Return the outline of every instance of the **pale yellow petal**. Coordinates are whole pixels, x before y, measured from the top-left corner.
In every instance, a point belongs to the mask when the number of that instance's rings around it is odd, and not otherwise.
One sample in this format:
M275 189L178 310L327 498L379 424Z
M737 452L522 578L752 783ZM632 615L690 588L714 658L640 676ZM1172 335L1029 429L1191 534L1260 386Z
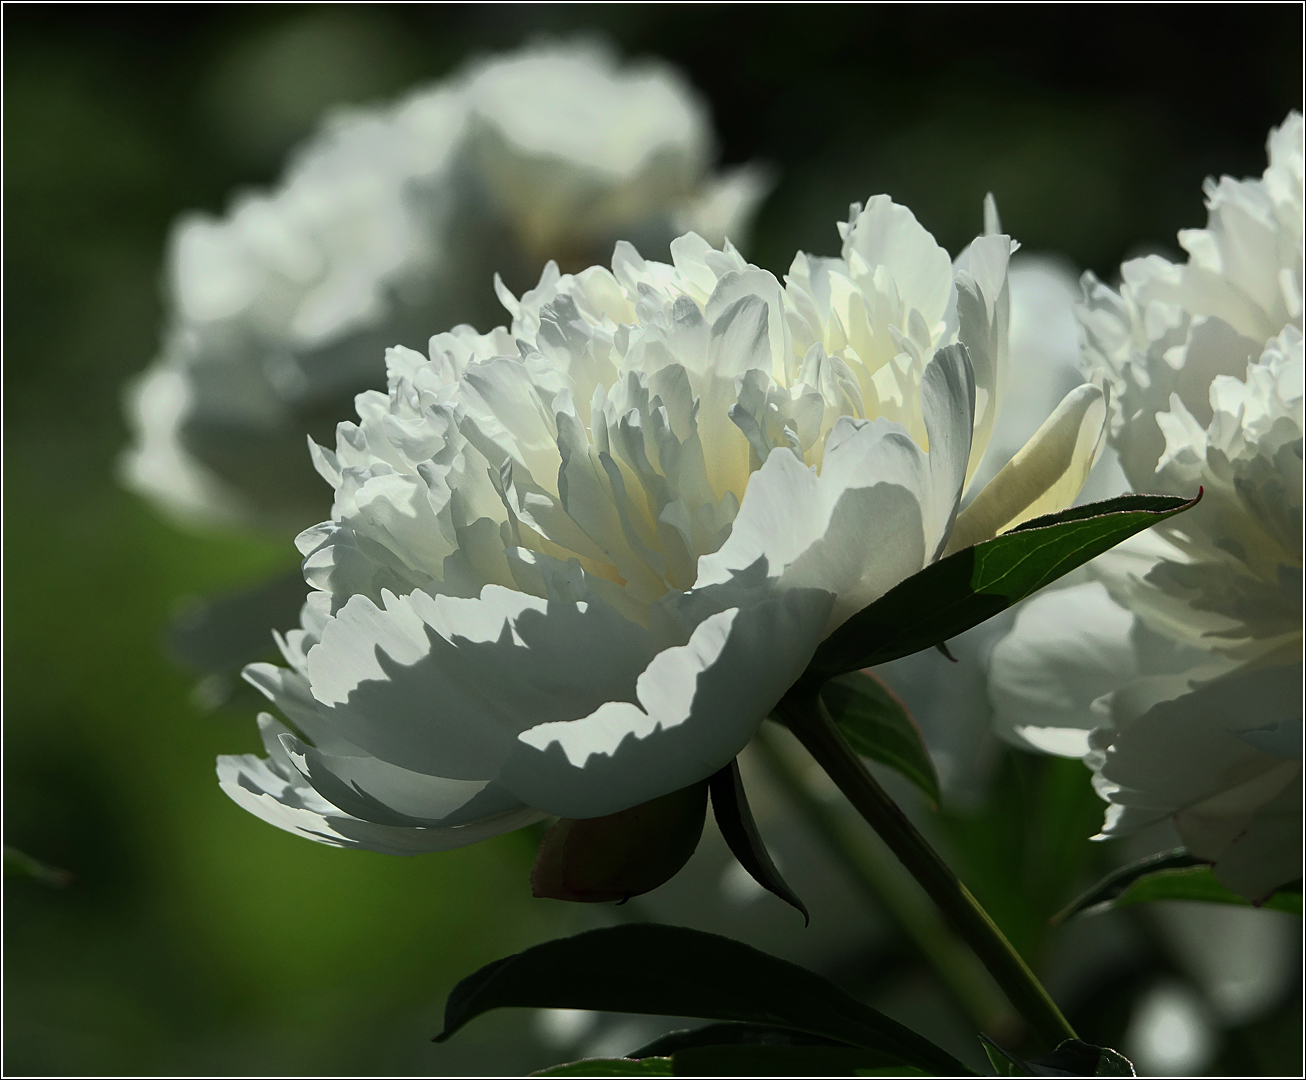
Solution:
M1032 518L1064 509L1072 504L1083 485L1100 449L1107 411L1107 391L1099 384L1087 383L1073 389L1012 459L959 515L944 555L987 540Z

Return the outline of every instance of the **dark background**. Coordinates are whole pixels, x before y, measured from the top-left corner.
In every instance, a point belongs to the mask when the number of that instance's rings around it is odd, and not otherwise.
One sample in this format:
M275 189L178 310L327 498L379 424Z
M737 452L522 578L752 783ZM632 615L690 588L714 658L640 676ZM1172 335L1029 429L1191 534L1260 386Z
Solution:
M539 33L603 32L627 54L657 54L680 66L712 105L724 163L762 159L777 168L778 185L760 213L751 258L781 273L798 247L833 254L848 202L883 190L906 203L954 254L979 229L983 193L995 192L1006 228L1031 251L1056 251L1110 279L1124 256L1174 248L1177 228L1202 224L1201 181L1210 174L1260 175L1267 131L1302 101L1300 5L868 6L9 6L4 13L5 842L76 875L65 889L5 876L5 1071L28 1073L446 1073L532 1069L556 1059L523 1034L521 1015L482 1020L448 1047L430 1047L444 994L456 979L495 957L575 927L572 911L528 898L529 835L414 861L332 851L282 835L234 809L212 782L213 755L256 748L248 713L204 713L191 699L191 678L162 657L157 640L179 598L245 582L293 563L294 553L270 538L181 534L115 484L115 462L126 440L120 387L153 357L161 324L160 264L167 227L185 209L224 210L233 187L270 184L329 103L382 100L482 53L515 47ZM1300 999L1225 1041L1241 1072L1296 1070ZM1083 1007L1105 1037L1123 1028L1129 995L1155 963L1144 949L1137 966ZM971 828L996 835L1028 811L1004 805Z

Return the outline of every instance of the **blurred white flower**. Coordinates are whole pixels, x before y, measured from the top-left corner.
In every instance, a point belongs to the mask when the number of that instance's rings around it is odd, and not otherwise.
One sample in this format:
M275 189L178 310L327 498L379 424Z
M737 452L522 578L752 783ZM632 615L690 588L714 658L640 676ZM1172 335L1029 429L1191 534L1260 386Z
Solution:
M1219 879L1254 899L1301 875L1303 346L1302 321L1303 122L1295 112L1269 139L1270 164L1261 180L1208 182L1209 227L1179 235L1190 259L1180 266L1154 256L1125 264L1119 294L1086 276L1087 301L1082 310L1088 369L1112 381L1111 440L1130 484L1138 490L1191 495L1206 490L1201 505L1093 562L1095 581L1032 599L992 658L992 695L1001 728L1011 737L1048 752L1085 756L1108 807L1103 835L1115 835L1171 816L1191 852L1213 861Z
M388 350L389 392L358 396L359 424L340 424L335 451L315 447L318 468L336 490L333 519L299 536L311 595L302 626L281 643L290 669L253 664L246 676L274 701L311 745L265 713L260 719L269 756L220 759L221 784L239 803L275 824L330 842L403 852L464 844L546 812L573 819L608 815L700 781L731 761L807 664L820 640L847 617L938 557L963 524L974 535L1073 499L1106 419L1100 389L1076 387L1027 447L1043 472L1001 473L957 516L968 473L982 456L1006 374L1008 236L981 236L954 264L908 211L882 196L852 210L840 259L796 258L784 288L772 275L690 233L671 244L672 264L645 261L630 244L618 244L611 271L594 266L572 277L549 265L537 287L518 299L499 287L513 326L482 335L464 326L431 339L429 358L403 347Z
M754 166L712 174L713 141L707 109L679 73L661 63L624 64L592 41L541 45L473 65L463 73L384 107L340 110L299 153L276 191L240 195L224 218L192 213L179 220L171 236L167 275L170 318L160 359L130 390L128 408L136 440L123 462L125 481L181 520L298 529L322 517L327 505L304 451L305 434L324 440L360 390L383 386L382 351L391 345L423 343L433 327L495 320L491 276L498 270L511 280L532 281L549 257L577 269L608 256L617 238L661 248L686 229L741 243L767 182Z

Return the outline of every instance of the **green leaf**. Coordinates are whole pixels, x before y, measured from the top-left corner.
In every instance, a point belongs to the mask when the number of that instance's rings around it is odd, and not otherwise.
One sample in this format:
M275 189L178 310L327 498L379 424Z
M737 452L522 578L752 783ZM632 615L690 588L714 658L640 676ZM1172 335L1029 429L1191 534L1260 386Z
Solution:
M1115 1050L1074 1039L1064 1040L1049 1054L1037 1059L1027 1060L1018 1057L985 1035L980 1034L980 1040L998 1076L1094 1076L1107 1077L1136 1076L1135 1070L1129 1059Z
M940 799L937 775L918 728L904 704L879 678L868 672L855 672L829 681L821 690L821 695L840 731L857 753L893 768L917 785L937 808Z
M1036 518L1000 536L960 551L923 569L847 620L819 647L804 679L820 680L883 663L939 644L990 618L1139 531L1194 506L1201 495L1195 498L1131 495Z
M695 1028L672 1031L629 1053L626 1057L637 1058L673 1055L685 1049L707 1046L809 1046L848 1047L846 1043L794 1029L758 1024L726 1022L705 1025Z
M556 1066L530 1074L536 1076L856 1076L862 1075L925 1076L932 1074L903 1063L893 1056L873 1050L841 1046L804 1046L735 1044L692 1047L677 1051L673 1056L632 1057L613 1059L587 1059Z
M1112 906L1118 907L1158 900L1185 900L1245 906L1256 906L1263 909L1301 915L1303 910L1301 886L1287 887L1278 890L1262 903L1256 905L1220 883L1210 867L1196 867L1186 870L1165 870L1138 880L1127 889Z
M840 1047L759 1046L738 1045L734 1046L710 1046L679 1051L672 1058L673 1074L683 1076L848 1076L884 1070L888 1075L931 1075L903 1064L895 1056L869 1049Z
M1119 907L1159 900L1185 900L1251 906L1251 901L1230 890L1218 881L1208 863L1180 848L1148 857L1114 872L1073 901L1053 918L1054 924L1080 914L1095 914ZM1259 906L1265 909L1302 915L1302 892L1300 882L1279 889Z
M555 1066L529 1074L533 1076L674 1076L671 1057L652 1057L634 1061L629 1058L601 1059L585 1059Z
M540 945L490 964L457 984L446 1003L445 1028L435 1041L445 1041L475 1016L499 1007L553 1007L728 1020L792 1028L893 1055L896 1061L946 1075L975 1075L957 1060L907 1028L854 999L820 976L727 938L679 927L638 924L601 929Z
M986 1054L997 1076L1002 1077L1030 1075L1025 1071L1023 1062L981 1032L979 1037Z
M737 860L758 883L803 914L805 925L810 925L810 915L799 897L785 881L771 858L758 830L746 797L737 761L733 760L708 780L714 814L723 837Z

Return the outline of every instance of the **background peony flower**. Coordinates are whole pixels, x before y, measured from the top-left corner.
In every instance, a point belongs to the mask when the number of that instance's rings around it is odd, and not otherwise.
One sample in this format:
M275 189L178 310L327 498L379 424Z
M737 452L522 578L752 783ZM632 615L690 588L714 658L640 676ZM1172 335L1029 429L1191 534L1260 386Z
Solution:
M301 628L281 640L288 668L253 664L246 673L299 730L296 735L266 714L260 719L269 756L220 758L221 785L236 801L273 823L328 842L399 852L464 844L546 813L580 819L613 813L700 781L730 762L804 668L822 638L848 616L939 556L951 540L966 479L983 454L1006 374L1008 236L979 237L954 264L908 211L882 195L851 212L840 259L796 258L786 283L692 233L671 243L671 264L643 260L632 245L619 243L611 266L564 276L553 263L521 299L498 286L513 326L481 335L465 325L431 339L429 357L399 346L386 352L390 390L357 397L359 422L339 425L335 451L314 447L316 465L336 490L332 518L298 537L311 594ZM1030 441L1038 461L1063 463L1036 490L1002 472L972 501L971 533L1040 512L1089 467L1105 417L1100 388L1076 388Z
M126 482L184 521L298 529L323 517L327 502L303 452L305 434L325 440L357 392L383 385L382 350L398 342L419 345L434 327L495 319L489 280L496 269L517 281L532 281L549 256L577 269L607 256L622 236L656 249L691 227L718 242L728 234L739 243L768 184L753 166L712 174L713 143L707 108L676 70L655 61L624 65L599 43L544 44L475 64L456 77L412 93L392 106L338 111L299 153L276 192L242 194L224 219L190 213L174 226L168 261L169 322L160 358L129 392L128 412L137 436L122 465Z
M1111 441L1130 484L1139 490L1190 494L1203 486L1206 496L1196 509L1094 561L1095 581L1033 599L993 655L993 698L1003 732L1044 751L1084 757L1108 806L1103 836L1112 836L1171 817L1192 853L1213 860L1218 878L1247 897L1258 898L1300 875L1303 363L1302 318L1303 123L1296 112L1269 139L1269 166L1261 180L1207 182L1208 228L1179 234L1190 260L1179 266L1155 256L1125 264L1118 294L1087 275L1083 321L1088 369L1112 381Z

